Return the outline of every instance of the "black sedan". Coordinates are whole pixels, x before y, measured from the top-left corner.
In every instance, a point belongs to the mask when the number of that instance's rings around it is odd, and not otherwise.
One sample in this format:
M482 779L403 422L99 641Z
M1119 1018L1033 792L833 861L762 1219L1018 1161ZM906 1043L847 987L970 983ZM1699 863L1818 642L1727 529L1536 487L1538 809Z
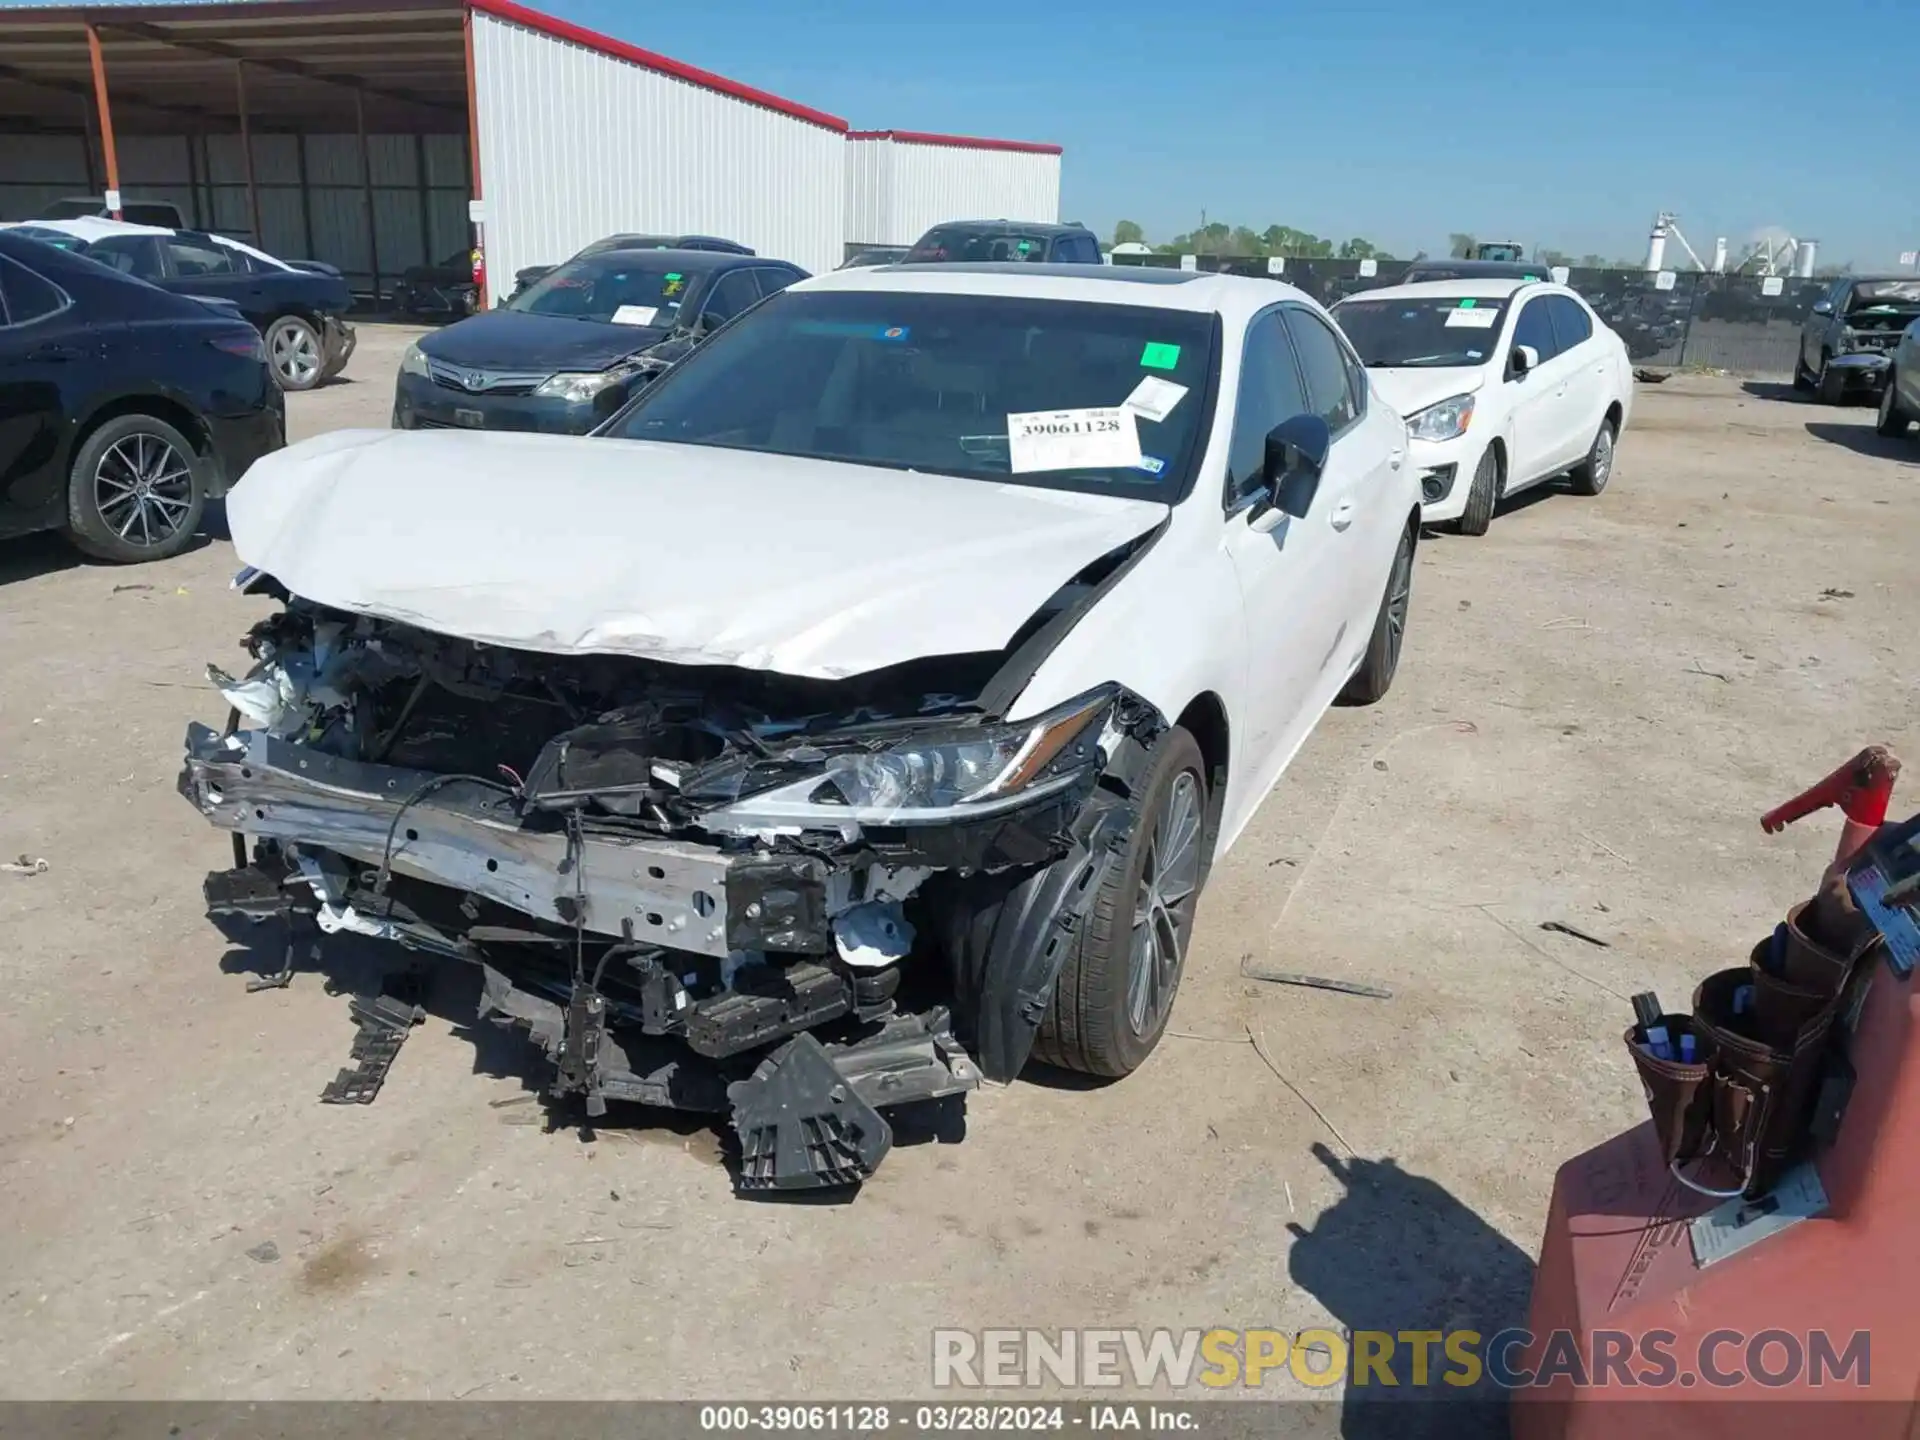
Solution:
M18 229L0 229L0 537L62 529L79 550L116 563L163 558L184 549L199 526L206 501L221 497L256 458L285 444L285 402L269 368L261 338L246 321L21 235Z
M694 250L753 256L755 251L744 244L720 237L693 235L670 236L633 233L617 233L593 242L574 254L570 259L581 259L614 250L643 249L665 249ZM509 300L516 297L555 269L557 265L536 265L516 270L514 291Z
M807 277L807 272L785 262L716 252L648 249L611 251L569 261L496 310L468 318L422 338L407 350L399 370L392 420L396 428L471 428L585 434L620 408L633 392L688 353L700 340L763 298Z
M352 295L339 270L316 261L286 262L227 237L191 230L172 230L98 219L35 222L15 230L83 253L100 262L175 293L231 301L263 335L276 377L284 390L306 391L341 373L355 346L355 331L344 317L352 304Z

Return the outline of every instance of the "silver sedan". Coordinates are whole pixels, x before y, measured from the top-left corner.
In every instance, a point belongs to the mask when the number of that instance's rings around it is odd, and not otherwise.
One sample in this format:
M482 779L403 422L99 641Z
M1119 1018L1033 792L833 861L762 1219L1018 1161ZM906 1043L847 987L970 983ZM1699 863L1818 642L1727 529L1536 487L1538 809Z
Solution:
M1888 376L1881 393L1877 432L1885 437L1907 436L1913 423L1920 420L1920 319L1904 331L1891 357Z

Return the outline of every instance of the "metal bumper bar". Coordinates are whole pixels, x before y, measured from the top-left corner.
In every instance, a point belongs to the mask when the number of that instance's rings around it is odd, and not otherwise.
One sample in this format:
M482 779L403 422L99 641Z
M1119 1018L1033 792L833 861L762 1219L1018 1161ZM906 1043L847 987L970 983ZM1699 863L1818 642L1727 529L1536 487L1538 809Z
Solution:
M570 840L562 831L525 829L508 797L482 784L409 769L344 760L252 730L225 737L198 723L188 729L180 790L217 828L328 850L375 868L385 859L393 872L478 895L537 918L572 926L577 912L586 929L604 936L632 935L665 947L718 957L729 953L728 881L743 858L691 844L590 835L581 838L579 874L568 864Z

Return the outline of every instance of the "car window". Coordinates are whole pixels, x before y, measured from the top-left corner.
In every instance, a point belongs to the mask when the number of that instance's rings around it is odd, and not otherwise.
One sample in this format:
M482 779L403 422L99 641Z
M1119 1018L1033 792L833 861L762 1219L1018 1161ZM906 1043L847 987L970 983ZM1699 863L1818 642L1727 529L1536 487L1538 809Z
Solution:
M172 238L166 244L176 275L181 278L231 274L235 272L233 253L213 242Z
M1283 421L1308 411L1310 403L1295 355L1277 311L1255 318L1246 338L1228 458L1229 485L1228 502L1230 507L1261 485L1267 433Z
M1293 310L1286 313L1286 324L1292 336L1307 388L1310 410L1320 415L1336 435L1359 416L1359 401L1350 383L1348 356L1330 328L1316 316L1302 310Z
M58 313L70 303L64 292L34 271L6 257L0 257L0 317L9 325L25 325Z
M760 293L750 273L745 270L734 270L723 274L709 290L702 309L703 318L709 326L716 326L732 318L751 306L760 298Z
M1560 354L1570 350L1591 338L1592 328L1588 314L1580 303L1568 296L1551 296L1547 300Z
M126 274L154 282L165 277L158 246L152 237L122 235L107 237L94 242L86 251L88 257Z
M963 262L976 263L1043 261L1050 251L1046 235L996 230L985 232L956 228L937 228L926 233L911 249L906 258L907 263Z
M613 252L571 260L557 267L508 299L504 308L520 312L599 322L673 328L689 289L689 277L670 259Z
M1086 493L1166 499L1187 489L1207 431L1216 319L1201 312L1026 296L792 289L766 300L666 373L601 430L601 435L847 462L899 472L898 484L911 485L916 471Z
M750 272L756 279L762 296L776 294L797 282L802 276L797 272L773 267L757 268Z
M1064 263L1099 263L1097 244L1089 236L1067 235L1059 238L1055 259Z
M182 224L179 212L170 205L136 204L122 207L122 218L129 223L150 225L162 228L173 228Z
M1494 352L1500 326L1505 318L1505 300L1497 296L1363 296L1342 300L1333 310L1334 319L1366 365L1383 368L1466 368L1485 364ZM1356 387L1356 394L1365 394L1364 387Z
M1558 344L1549 313L1548 302L1552 297L1536 297L1526 303L1520 311L1516 321L1513 339L1513 346L1530 346L1538 352L1540 362L1544 363L1558 354Z

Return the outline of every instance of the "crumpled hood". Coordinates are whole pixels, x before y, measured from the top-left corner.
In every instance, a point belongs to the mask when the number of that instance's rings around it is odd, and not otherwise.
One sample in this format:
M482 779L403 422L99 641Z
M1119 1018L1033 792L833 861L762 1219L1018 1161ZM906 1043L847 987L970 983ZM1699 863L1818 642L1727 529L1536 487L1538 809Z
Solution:
M423 338L419 343L423 354L451 365L500 370L599 371L662 340L669 333L667 327L620 325L495 309L463 320Z
M1489 370L1486 366L1473 367L1443 367L1369 368L1368 372L1376 392L1404 418L1443 400L1462 394L1478 392L1487 381Z
M927 656L999 650L1058 587L1093 560L1161 523L1168 507L1154 502L708 447L534 434L337 430L258 459L226 500L237 555L306 599L484 643L556 653L616 653L687 664L724 664L806 677L840 678Z

